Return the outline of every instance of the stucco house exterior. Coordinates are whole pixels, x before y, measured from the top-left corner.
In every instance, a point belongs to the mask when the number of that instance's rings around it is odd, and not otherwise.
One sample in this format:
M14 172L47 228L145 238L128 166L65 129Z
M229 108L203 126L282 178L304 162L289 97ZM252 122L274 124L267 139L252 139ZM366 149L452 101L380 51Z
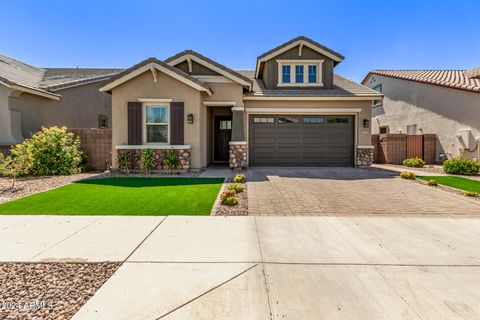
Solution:
M67 68L39 68L4 55L0 55L0 146L6 148L23 140L39 130L42 126L49 127L54 125L75 128L111 128L111 99L109 95L99 91L98 86L100 82L110 78L124 69L103 69Z
M308 38L302 36L293 39L257 57L256 70L233 70L192 50L183 51L163 61L153 58L148 59L120 73L104 83L100 90L112 95L112 120L113 166L117 166L116 155L123 152L133 153L134 168L140 167L139 158L142 148L154 149L159 170L166 150L171 149L175 150L184 169L201 169L212 163L229 163L230 167L269 165L278 166L351 166L371 164L373 150L371 144L370 123L372 101L383 95L334 73L334 68L345 58L338 53Z
M384 94L384 99L374 102L372 109L372 133L437 134L437 161L457 156L463 156L473 158L479 158L478 140L480 140L480 67L469 70L374 70L369 72L361 83Z

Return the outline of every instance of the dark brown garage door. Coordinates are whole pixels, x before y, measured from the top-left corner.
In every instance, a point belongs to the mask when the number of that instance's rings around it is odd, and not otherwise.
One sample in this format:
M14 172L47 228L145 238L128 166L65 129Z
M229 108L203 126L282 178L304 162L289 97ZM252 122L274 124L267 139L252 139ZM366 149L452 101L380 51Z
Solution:
M249 118L249 165L292 166L353 166L354 144L354 116L290 116L256 115Z

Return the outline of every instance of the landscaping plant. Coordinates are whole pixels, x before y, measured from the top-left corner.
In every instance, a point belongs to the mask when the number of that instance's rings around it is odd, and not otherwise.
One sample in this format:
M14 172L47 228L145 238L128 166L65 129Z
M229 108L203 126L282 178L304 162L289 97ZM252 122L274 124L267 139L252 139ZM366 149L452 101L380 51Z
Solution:
M14 158L10 156L1 159L0 166L0 174L11 179L12 182L11 189L14 189L16 181L19 176L24 175L25 171L27 170L28 162L22 161L21 158Z
M229 185L228 184L227 190L230 191L234 192L235 194L243 192L244 188L240 183L234 183Z
M130 152L129 151L125 151L118 154L118 158L117 159L119 168L123 173L128 174L129 174L130 170L131 162Z
M404 166L411 167L420 168L424 166L425 165L425 161L422 159L418 157L413 157L415 158L409 158L404 160L403 163Z
M180 162L174 150L173 149L169 149L165 154L163 161L163 163L166 174L170 174L171 172L171 170L178 168Z
M20 167L15 169L20 175L68 175L81 172L80 165L82 161L82 153L79 148L80 146L80 141L79 137L74 137L73 133L67 131L66 127L59 128L55 126L50 128L42 128L39 132L35 133L31 138L27 139L11 148L11 164Z
M244 174L235 174L232 179L234 183L244 183L246 179L246 178Z
M403 171L405 172L401 172L400 175L401 178L406 179L415 180L416 176L415 177L415 173L407 171Z
M232 206L237 205L238 203L238 199L233 191L226 191L221 194L221 203L225 205Z
M464 192L464 195L468 197L479 197L480 195L480 194L476 192L475 192L468 191Z
M147 148L142 150L141 157L142 166L145 171L146 174L150 174L151 172L154 168L155 167L154 154L153 150L149 148Z
M438 186L438 182L435 180L431 179L427 181L427 184L430 186Z
M469 175L474 175L479 173L480 169L480 163L467 158L452 158L454 159L444 161L443 168L445 172L450 174Z

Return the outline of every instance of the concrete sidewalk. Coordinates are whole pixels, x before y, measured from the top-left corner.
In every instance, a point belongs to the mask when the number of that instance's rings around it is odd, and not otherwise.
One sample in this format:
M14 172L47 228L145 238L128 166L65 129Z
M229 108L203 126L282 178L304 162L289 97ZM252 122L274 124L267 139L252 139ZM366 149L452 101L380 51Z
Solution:
M76 314L74 319L383 319L479 319L480 313L480 217L450 216L396 216L314 217L76 217L46 216L0 216L0 240L4 248L0 253L0 261L124 261L123 265Z

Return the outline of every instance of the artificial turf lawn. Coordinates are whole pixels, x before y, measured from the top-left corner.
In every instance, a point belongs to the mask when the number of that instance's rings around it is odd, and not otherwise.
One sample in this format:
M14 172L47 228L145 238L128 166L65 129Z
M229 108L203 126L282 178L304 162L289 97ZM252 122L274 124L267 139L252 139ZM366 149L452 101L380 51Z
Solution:
M452 176L417 176L417 178L427 181L430 180L436 180L438 184L444 185L455 188L460 189L465 191L478 192L480 193L480 181L460 177Z
M224 178L104 178L100 179L90 179L81 181L55 189L9 202L0 205L0 214L57 214L80 215L209 215L223 182Z

